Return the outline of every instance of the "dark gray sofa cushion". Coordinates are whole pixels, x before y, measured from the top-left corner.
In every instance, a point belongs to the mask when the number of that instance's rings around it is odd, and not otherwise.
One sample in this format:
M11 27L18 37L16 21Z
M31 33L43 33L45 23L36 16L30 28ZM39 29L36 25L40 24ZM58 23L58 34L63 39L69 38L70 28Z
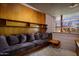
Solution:
M27 42L31 42L35 40L35 37L33 33L32 34L28 34L26 35L27 37Z
M9 46L6 40L5 36L0 36L0 51L1 51L9 47Z
M41 33L41 39L48 39L48 33Z
M17 36L8 36L7 39L9 45L14 45L19 43L19 40Z
M20 48L19 45L15 45L11 46L2 51L3 52L9 52L14 51Z
M46 39L41 41L44 43L47 43L48 41L48 39Z
M35 34L33 33L31 35L30 33L30 38L33 42L35 39Z
M16 36L19 38L20 43L23 43L27 41L27 36L23 34L19 35Z
M24 43L20 44L21 47L25 47L28 48L36 46L35 45L35 44L31 42L26 42L28 43Z
M36 33L35 34L35 40L37 40L41 39L40 33L38 32Z
M34 43L28 42L26 43L17 44L12 46L11 46L8 48L2 51L5 52L10 52L14 51L14 52L21 49L23 50L24 49L29 49L34 47L36 45Z
M41 45L47 42L48 41L42 40L36 40L32 41L32 42L38 45Z
M26 34L27 38L27 42L28 42L32 41L29 39L31 38L30 34Z

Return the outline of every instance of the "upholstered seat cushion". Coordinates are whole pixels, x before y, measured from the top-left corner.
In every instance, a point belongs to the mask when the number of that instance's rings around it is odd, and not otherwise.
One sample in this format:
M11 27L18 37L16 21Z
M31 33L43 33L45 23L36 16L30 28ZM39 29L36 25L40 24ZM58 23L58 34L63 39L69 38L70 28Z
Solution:
M48 39L43 39L45 40L41 40L44 42L48 42Z
M47 42L48 41L42 40L36 40L32 41L32 42L38 45L41 45Z
M14 45L19 43L19 40L17 36L8 36L7 39L9 45Z
M27 49L33 48L35 45L34 43L28 42L27 43L23 43L12 46L10 46L10 47L5 49L4 51L3 49L3 52L7 52L16 51L24 48Z
M5 36L0 36L0 51L1 51L9 47L9 46L6 40Z
M35 45L35 44L31 42L26 42L28 43L24 43L20 44L21 47L25 47L28 48L36 46Z
M14 51L20 48L19 45L15 45L11 46L3 50L2 52L9 52Z

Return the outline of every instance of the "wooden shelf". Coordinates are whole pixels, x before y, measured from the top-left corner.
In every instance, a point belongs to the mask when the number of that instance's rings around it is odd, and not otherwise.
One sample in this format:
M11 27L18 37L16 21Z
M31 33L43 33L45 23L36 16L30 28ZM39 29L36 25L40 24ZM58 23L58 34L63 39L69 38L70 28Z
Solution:
M17 27L22 28L26 28L28 27L20 26L8 26L4 25L6 26L0 26L1 27Z
M9 19L2 19L0 18L0 27L19 27L19 28L41 28L41 29L47 29L47 25L46 24L38 24L38 23L24 22L25 21L9 20ZM18 25L18 23L23 24L20 26ZM31 24L36 25L36 26L31 26ZM14 23L14 24L11 23ZM38 26L38 27L35 27ZM9 24L8 23L9 23ZM16 24L17 23L17 24ZM8 24L8 25L7 24ZM15 24L15 25L14 25ZM23 26L22 26L23 25Z

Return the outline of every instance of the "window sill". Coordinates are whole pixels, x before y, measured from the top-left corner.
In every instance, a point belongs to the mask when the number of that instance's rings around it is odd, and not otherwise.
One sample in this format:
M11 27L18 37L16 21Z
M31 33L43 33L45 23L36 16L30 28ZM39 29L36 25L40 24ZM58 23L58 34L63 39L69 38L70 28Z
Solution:
M61 32L52 32L55 33L66 34L72 34L79 35L79 33L73 33Z

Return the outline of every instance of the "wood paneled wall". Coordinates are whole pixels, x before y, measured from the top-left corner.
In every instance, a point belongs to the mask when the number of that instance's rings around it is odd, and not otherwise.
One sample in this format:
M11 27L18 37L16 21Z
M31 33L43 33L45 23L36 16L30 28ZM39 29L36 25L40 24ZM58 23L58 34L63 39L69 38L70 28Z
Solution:
M0 18L7 19L15 20L29 22L43 24L45 24L45 14L34 10L30 8L24 6L20 4L12 3L9 4L5 3L0 3ZM31 28L27 29L29 28L13 28L9 27L11 28L5 27L0 27L0 34L11 34L22 33L31 32L35 32L39 30L40 29L38 29L34 28L36 29ZM16 24L17 24L17 23L16 22Z
M20 4L16 4L12 3L14 4L0 4L0 18L9 19L22 21L31 22L44 24L45 22L45 14L43 13L38 12L30 8L24 6Z

